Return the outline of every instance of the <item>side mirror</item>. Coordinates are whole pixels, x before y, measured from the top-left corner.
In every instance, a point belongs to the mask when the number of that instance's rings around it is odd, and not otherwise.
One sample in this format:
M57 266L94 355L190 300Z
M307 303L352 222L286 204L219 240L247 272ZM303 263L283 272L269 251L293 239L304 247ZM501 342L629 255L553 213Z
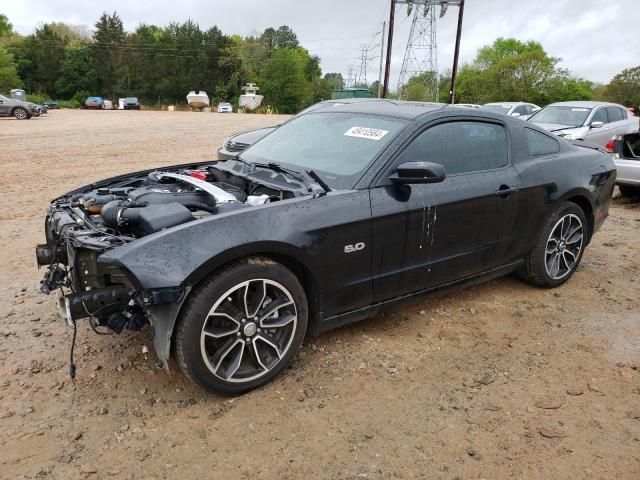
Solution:
M521 114L517 112L515 112L511 113L511 116L514 117L520 117L521 115Z
M601 128L604 124L604 122L600 121L595 121L590 124L591 129L592 128Z
M401 164L397 167L396 172L389 177L392 182L396 184L418 184L442 182L445 178L445 168L439 164L428 162L406 162Z

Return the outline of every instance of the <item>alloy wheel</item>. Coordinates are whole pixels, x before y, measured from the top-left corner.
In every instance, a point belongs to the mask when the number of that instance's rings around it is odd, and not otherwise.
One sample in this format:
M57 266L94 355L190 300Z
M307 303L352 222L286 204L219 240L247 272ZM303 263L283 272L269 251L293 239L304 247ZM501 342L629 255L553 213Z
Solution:
M24 109L20 109L20 108L15 110L14 115L17 119L22 120L26 118L27 117L27 113Z
M573 214L567 214L560 219L553 227L547 241L545 251L545 265L546 273L554 280L562 279L574 269L580 256L583 245L584 235L584 230L582 222L580 218Z
M265 375L275 367L288 351L294 338L298 322L296 306L291 293L281 284L272 280L259 278L242 282L231 288L215 301L204 322L200 339L201 355L208 369L217 377L225 381L237 383L248 382Z

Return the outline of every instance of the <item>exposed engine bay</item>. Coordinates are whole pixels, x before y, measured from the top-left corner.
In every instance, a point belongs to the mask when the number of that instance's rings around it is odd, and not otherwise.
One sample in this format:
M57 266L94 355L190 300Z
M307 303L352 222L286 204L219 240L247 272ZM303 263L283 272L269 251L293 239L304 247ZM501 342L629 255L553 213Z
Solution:
M40 285L43 293L59 290L59 310L70 326L75 326L75 320L89 317L93 328L107 327L118 334L125 329L138 330L147 323L146 306L178 301L183 291L142 292L119 267L98 262L98 257L105 252L172 227L207 219L233 210L249 208L309 194L311 190L308 183L298 179L277 168L247 168L248 164L238 161L230 161L175 167L120 176L78 189L54 200L48 211L45 227L47 243L37 246L37 265L49 267Z

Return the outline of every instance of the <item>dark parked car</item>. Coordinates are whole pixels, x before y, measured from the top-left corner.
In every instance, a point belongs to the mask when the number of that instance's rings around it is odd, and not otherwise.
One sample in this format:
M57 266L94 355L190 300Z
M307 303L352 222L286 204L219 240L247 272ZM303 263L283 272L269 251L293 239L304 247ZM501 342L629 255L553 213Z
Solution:
M384 100L322 107L292 119L233 160L180 165L118 176L74 190L52 201L45 223L47 243L37 246L37 263L48 268L41 285L44 292L63 291L58 303L70 326L87 316L94 327L121 331L151 324L156 353L165 367L172 351L184 374L207 390L233 395L268 383L292 361L306 334L316 335L325 330L367 318L383 309L420 296L516 272L533 285L556 288L573 275L591 238L607 217L616 175L612 157L599 147L583 142L572 143L518 119L482 110Z
M33 116L40 116L40 110L37 105L30 102L26 102L0 95L0 116L12 116L19 120L29 119Z
M276 126L257 129L237 133L225 140L222 146L218 151L218 158L225 160L232 159L258 141L279 127L276 124Z
M60 107L58 102L50 100L46 100L48 101L45 101L44 106L48 107L50 109L59 109Z
M140 110L140 103L137 97L126 97L124 100L123 105L123 109L127 110L128 109L133 109Z

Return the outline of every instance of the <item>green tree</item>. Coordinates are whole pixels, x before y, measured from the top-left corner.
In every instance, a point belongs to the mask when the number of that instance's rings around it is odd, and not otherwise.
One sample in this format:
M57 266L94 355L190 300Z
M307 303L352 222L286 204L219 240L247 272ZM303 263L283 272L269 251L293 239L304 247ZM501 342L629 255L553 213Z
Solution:
M7 16L3 14L0 14L0 37L7 36L13 31L13 26L9 21Z
M335 90L339 90L343 89L344 83L343 77L341 73L330 72L324 75L324 80L328 81L331 89Z
M93 36L94 42L92 46L97 64L101 67L97 70L98 82L98 86L102 92L107 93L114 99L117 95L117 81L122 72L124 61L124 43L126 39L126 35L122 21L116 12L110 15L105 11L95 25L95 31Z
M91 32L86 25L82 25L70 24L62 22L51 22L47 24L52 31L56 33L64 40L82 40L86 41L91 40L92 36Z
M308 59L308 55L304 49L286 47L277 49L265 65L261 75L262 92L264 93L266 104L273 105L282 113L294 113L308 105L311 93L310 86L306 76L306 70Z
M13 56L4 48L0 47L0 93L7 92L13 88L19 87L21 83L16 70L16 67L13 61Z
M640 109L640 66L629 68L616 75L605 89L604 93L604 97L608 100L622 104L626 106Z
M437 72L425 72L421 74L412 76L405 85L401 87L401 98L411 101L436 101L434 88L437 88Z
M462 103L484 103L494 101L518 100L544 104L554 101L585 99L593 97L593 85L585 80L573 77L568 71L557 66L560 60L547 54L540 43L533 41L522 42L513 38L498 38L492 45L481 48L473 62L462 66L458 74L456 92L456 101Z
M20 42L9 46L10 50L13 54L17 68L18 74L23 81L25 89L33 93L41 93L51 95L55 94L55 83L59 73L59 64L64 55L64 41L45 24L41 29L37 29L35 34L26 37Z
M59 75L55 84L55 88L58 95L63 98L72 98L77 91L84 91L95 92L97 87L97 77L93 52L90 45L87 42L79 40L74 40L67 45L64 52L64 56L60 62Z

